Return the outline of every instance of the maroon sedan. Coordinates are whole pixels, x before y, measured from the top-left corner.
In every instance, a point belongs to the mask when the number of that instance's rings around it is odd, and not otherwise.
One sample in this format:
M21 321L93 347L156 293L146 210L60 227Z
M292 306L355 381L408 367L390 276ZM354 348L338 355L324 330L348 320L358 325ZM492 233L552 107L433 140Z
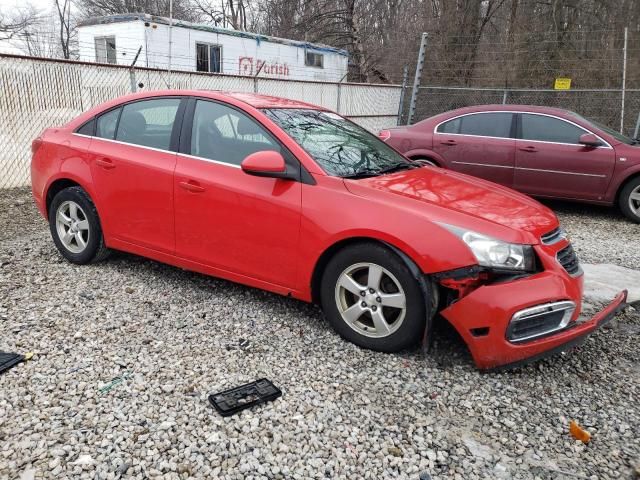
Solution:
M427 119L410 126L400 127L381 131L379 137L411 159L420 159L439 167L447 168L496 182L534 196L587 202L605 205L618 204L625 215L640 224L640 143L571 111L553 108L519 105L483 105L453 110Z

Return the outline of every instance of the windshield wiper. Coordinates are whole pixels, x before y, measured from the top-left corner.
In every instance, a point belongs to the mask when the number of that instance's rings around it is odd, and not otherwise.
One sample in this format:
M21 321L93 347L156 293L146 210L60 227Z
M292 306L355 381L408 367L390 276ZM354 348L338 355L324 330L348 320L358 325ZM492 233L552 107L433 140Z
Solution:
M353 173L342 175L341 176L342 178L355 179L360 178L364 178L376 176L379 174L379 170L367 169L363 169L361 170Z
M401 163L397 163L385 168L378 170L378 174L390 173L396 171L407 169L421 168L420 167L419 165L407 162L407 163L403 162Z
M415 164L411 163L403 163L396 163L384 168L378 169L363 169L359 171L346 175L342 175L342 178L364 178L369 177L376 176L401 170L408 169L420 168L420 165Z

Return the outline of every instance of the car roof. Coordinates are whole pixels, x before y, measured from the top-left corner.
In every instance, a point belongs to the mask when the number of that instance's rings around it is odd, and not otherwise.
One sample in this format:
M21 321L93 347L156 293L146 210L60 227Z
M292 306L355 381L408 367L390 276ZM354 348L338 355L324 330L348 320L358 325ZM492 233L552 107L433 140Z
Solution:
M521 104L488 104L484 105L477 105L464 107L444 112L425 119L424 122L439 121L461 115L471 113L501 111L523 111L537 113L544 113L553 115L566 116L572 114L572 112L568 110L559 108Z
M241 92L216 92L241 101L256 108L298 108L320 110L326 110L324 107L296 100L273 96L253 93Z
M568 110L559 108L522 104L488 104L486 105L479 105L466 107L455 110L456 111L480 112L485 111L520 111L524 110L537 113L565 114L569 112Z
M323 111L329 110L324 107L300 101L273 96L246 92L227 92L215 90L183 90L173 89L169 90L143 91L115 98L90 109L66 124L67 128L74 129L92 117L124 103L158 97L187 97L191 96L223 101L242 108L241 103L256 109L281 108L308 109Z
M114 105L137 99L160 96L192 96L209 98L221 100L229 100L234 99L255 108L299 108L321 110L327 110L323 107L304 102L285 98L255 93L213 90L206 89L196 90L184 90L175 89L169 90L148 91L127 95L114 100Z

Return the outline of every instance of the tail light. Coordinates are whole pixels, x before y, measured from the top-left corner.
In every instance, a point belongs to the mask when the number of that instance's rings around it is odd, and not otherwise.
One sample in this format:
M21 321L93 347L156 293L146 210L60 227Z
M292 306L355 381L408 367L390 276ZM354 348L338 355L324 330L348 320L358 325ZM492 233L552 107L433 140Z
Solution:
M384 141L388 140L391 136L391 131L389 130L381 130L378 135L380 139Z
M35 155L37 151L41 146L43 142L42 137L39 137L33 140L31 145L32 155Z

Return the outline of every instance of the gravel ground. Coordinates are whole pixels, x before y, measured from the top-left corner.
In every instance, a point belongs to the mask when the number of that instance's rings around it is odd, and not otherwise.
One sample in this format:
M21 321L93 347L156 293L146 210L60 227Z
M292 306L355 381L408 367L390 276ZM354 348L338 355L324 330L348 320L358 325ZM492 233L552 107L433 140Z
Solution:
M618 209L585 204L554 201L545 201L544 203L555 211L564 227L570 234L576 251L583 262L590 263L609 263L621 266L640 270L640 248L637 248L638 239L640 234L640 225L628 221Z
M100 264L80 267L67 263L55 250L46 225L38 215L26 190L0 191L0 350L35 352L34 358L0 375L0 478L203 478L433 478L604 479L633 478L640 461L640 354L638 350L640 315L631 309L575 351L509 373L483 374L477 372L460 340L445 325L437 331L435 352L425 358L418 350L392 355L362 350L340 339L327 325L315 306L120 253ZM638 229L608 210L560 205L559 213L584 260L628 264L628 245L637 242ZM283 389L283 398L235 416L222 419L207 402L207 394L265 376ZM572 439L567 427L574 418L593 435L588 446ZM640 252L635 248L633 262L637 269ZM102 392L117 377L124 380ZM238 344L248 338L250 345L242 349Z

